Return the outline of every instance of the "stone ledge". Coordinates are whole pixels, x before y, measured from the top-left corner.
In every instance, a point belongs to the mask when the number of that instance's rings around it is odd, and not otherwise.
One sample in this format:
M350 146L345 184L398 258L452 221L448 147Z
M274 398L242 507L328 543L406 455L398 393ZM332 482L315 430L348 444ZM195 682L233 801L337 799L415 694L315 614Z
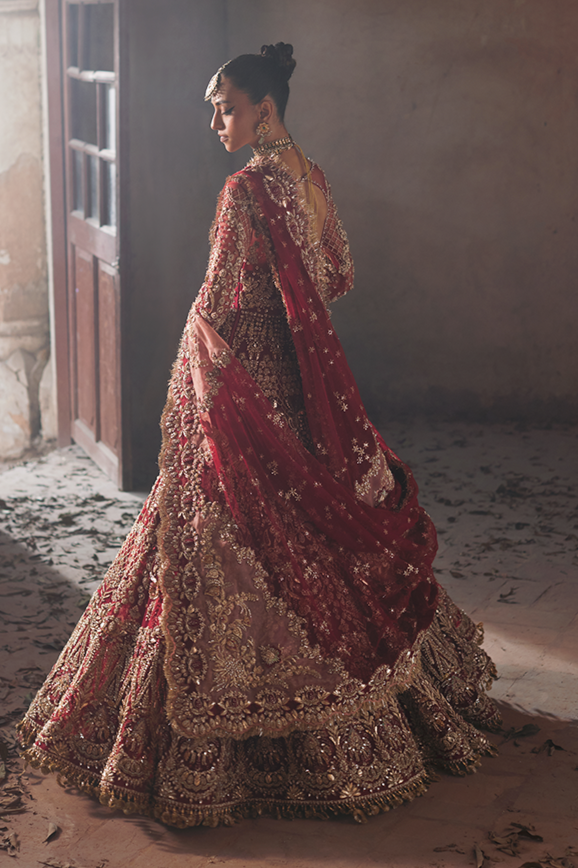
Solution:
M5 360L19 349L32 354L36 354L49 346L49 325L47 319L31 319L29 320L19 320L0 322L0 360Z

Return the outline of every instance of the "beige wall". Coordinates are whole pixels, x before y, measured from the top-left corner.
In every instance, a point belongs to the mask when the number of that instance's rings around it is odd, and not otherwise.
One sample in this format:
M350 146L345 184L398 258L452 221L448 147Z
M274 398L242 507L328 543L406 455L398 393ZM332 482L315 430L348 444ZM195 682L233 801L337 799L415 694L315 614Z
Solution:
M43 165L42 156L39 16L34 3L0 0L0 418L0 457L14 457L20 455L41 431L41 379L49 354L48 302L43 194ZM46 407L50 406L51 381L45 376L42 392Z
M315 0L263 0L251 3L228 1L229 55L258 50L263 42L292 41L297 61L287 119L289 128L305 150L325 168L350 237L357 267L356 291L335 308L334 319L370 411L383 422L393 412L422 410L491 419L510 415L531 420L576 418L578 305L577 166L578 3L568 0L464 0Z

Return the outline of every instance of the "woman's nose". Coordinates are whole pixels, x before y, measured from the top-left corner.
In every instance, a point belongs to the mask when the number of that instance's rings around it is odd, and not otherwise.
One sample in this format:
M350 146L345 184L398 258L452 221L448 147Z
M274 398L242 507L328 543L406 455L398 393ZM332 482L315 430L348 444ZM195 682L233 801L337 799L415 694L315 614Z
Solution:
M222 119L219 113L215 110L211 121L210 128L214 130L222 129L224 127Z

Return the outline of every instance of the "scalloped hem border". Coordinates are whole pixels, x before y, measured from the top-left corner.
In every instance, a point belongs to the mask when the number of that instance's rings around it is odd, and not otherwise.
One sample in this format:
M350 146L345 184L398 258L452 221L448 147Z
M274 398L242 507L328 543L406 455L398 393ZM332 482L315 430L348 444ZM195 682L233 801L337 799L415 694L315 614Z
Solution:
M58 784L65 788L74 787L99 801L103 805L126 814L140 814L177 828L231 826L244 819L253 819L263 816L279 819L328 819L349 815L356 823L366 823L369 817L389 811L426 793L431 783L439 780L438 768L453 775L462 776L474 773L481 764L483 756L497 756L498 750L491 742L486 749L473 753L470 759L461 763L428 764L412 781L389 792L335 801L300 802L293 800L265 799L249 799L213 807L188 808L161 801L152 801L143 795L131 795L127 790L99 785L96 779L74 767L51 760L34 746L20 753L26 763L45 774L56 772Z

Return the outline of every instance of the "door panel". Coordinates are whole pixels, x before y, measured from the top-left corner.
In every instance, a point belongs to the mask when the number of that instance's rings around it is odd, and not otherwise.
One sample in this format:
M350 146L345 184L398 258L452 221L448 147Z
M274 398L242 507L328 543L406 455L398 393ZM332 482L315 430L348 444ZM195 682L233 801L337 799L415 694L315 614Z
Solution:
M117 143L117 90L115 34L117 26L117 0L61 0L64 57L64 121L66 148L67 232L69 275L68 313L70 332L71 435L119 486L122 481L120 343L120 287L117 268L119 253L116 227L118 174L116 167Z
M98 282L98 340L99 374L100 440L116 455L120 446L120 422L118 385L119 375L118 340L117 327L119 315L119 300L117 290L117 278L116 271L99 261Z
M78 248L75 248L75 302L74 306L75 322L76 366L75 379L77 385L76 400L76 411L78 418L82 420L88 428L96 434L97 419L96 394L96 368L94 327L95 317L95 286L93 256Z

